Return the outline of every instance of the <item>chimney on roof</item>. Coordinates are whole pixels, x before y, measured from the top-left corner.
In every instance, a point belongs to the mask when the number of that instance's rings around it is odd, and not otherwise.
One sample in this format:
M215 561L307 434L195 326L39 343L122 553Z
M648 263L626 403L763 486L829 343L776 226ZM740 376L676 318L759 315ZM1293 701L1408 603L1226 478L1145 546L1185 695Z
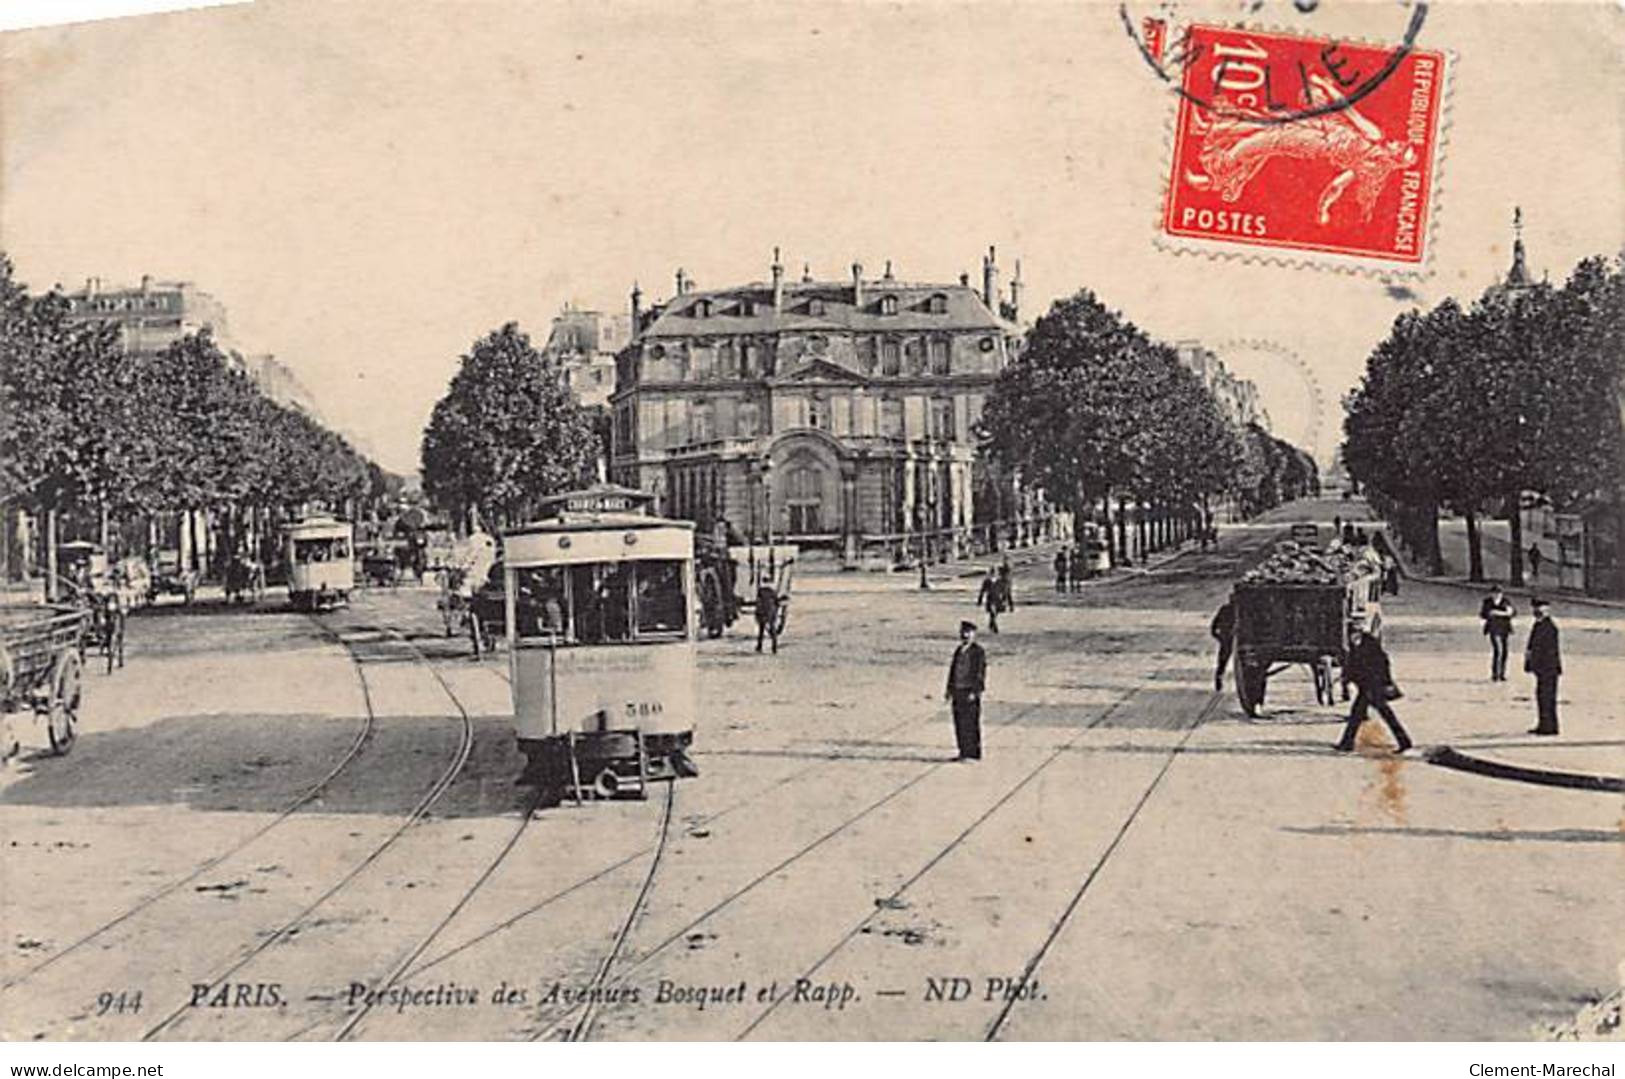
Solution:
M775 313L781 313L783 309L784 289L784 269L781 260L779 247L775 247L773 263L771 267L772 283L772 302Z
M863 294L862 267L861 263L855 261L851 266L853 290L853 303L855 307L861 308L863 303Z
M894 281L892 260L888 259L885 263L883 278L886 281Z
M1010 290L1011 300L1009 305L1010 321L1014 322L1019 320L1020 307L1024 285L1021 275L1021 262L1018 258L1015 263L1015 272L1010 284Z
M676 282L676 295L680 297L688 294L693 285L693 281L687 274L683 268L679 267L676 272L675 278Z
M642 293L638 284L635 280L630 295L631 329L632 334L636 335L641 329L642 304Z
M966 272L962 272L959 277L959 282L961 286L968 287L970 280L970 275Z
M140 288L142 293L146 293L150 291L152 283L152 277L149 275L142 275Z
M990 246L987 254L983 260L983 295L984 303L992 310L997 310L996 304L998 297L998 273L995 248Z
M801 279L802 283L810 285L813 281L813 276L810 270L810 262L804 261L803 272Z
M85 291L88 296L94 296L98 291L99 283L99 279L94 277L90 277L86 279Z

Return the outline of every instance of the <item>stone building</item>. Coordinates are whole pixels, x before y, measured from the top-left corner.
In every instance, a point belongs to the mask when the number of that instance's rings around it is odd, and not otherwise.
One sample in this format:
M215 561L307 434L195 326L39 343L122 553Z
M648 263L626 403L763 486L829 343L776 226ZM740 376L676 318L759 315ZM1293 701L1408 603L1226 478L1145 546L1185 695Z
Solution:
M647 310L634 286L631 341L618 357L613 407L612 478L657 494L660 511L711 527L723 520L743 537L777 537L838 550L849 566L865 556L940 556L995 542L1001 521L1004 540L1022 542L1051 525L1041 496L988 473L977 463L975 426L993 381L1020 346L1020 264L1003 301L995 252L985 256L980 290L964 274L956 284L907 282L895 278L890 265L875 279L854 263L847 281L787 280L776 251L769 281L703 291L680 269L671 300Z
M631 337L631 318L624 314L611 315L567 306L554 320L542 354L561 368L567 385L577 402L585 406L607 406L615 385L615 357L628 343Z
M1228 420L1238 428L1254 423L1267 430L1271 427L1269 416L1261 404L1257 387L1252 381L1238 377L1227 369L1222 359L1212 350L1195 341L1181 341L1175 347L1180 361L1200 379L1212 395Z
M207 328L225 349L229 340L224 306L214 297L189 282L162 282L145 275L137 287L105 288L100 278L90 278L83 289L66 295L70 308L69 320L81 323L113 323L121 329L124 350L129 353L157 353L183 336Z

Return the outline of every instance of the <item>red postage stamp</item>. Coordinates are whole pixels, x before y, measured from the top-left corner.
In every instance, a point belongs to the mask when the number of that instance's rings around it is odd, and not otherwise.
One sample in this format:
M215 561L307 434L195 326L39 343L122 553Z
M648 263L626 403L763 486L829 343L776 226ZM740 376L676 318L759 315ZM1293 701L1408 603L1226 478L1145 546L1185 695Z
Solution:
M1210 26L1192 26L1176 45L1182 75L1168 189L1160 231L1177 246L1223 252L1256 247L1306 253L1321 261L1392 270L1416 269L1427 259L1447 58L1440 52Z

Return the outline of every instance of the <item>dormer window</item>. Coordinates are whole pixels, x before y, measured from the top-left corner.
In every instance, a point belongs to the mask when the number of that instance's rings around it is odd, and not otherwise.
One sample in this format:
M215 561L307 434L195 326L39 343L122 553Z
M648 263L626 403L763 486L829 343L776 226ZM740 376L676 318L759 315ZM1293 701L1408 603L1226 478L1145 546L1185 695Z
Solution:
M737 313L741 317L753 317L756 312L756 306L753 300L744 300L740 302Z
M945 314L947 311L947 296L943 293L935 293L929 297L927 307L928 312L932 314Z
M898 301L895 295L888 294L882 296L880 300L880 313L883 315L893 315L897 314L898 306Z
M701 299L696 302L693 309L695 317L700 318L709 318L712 314L712 305L710 299Z
M825 313L825 304L822 299L815 298L808 300L807 309L807 314L814 316L823 316Z

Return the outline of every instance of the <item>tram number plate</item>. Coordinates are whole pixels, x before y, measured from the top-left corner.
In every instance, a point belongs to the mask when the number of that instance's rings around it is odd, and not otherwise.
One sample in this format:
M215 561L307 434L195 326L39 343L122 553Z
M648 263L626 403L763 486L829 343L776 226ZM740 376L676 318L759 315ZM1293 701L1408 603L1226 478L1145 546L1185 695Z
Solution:
M663 704L658 701L628 701L625 705L625 716L628 721L640 720L663 715Z

